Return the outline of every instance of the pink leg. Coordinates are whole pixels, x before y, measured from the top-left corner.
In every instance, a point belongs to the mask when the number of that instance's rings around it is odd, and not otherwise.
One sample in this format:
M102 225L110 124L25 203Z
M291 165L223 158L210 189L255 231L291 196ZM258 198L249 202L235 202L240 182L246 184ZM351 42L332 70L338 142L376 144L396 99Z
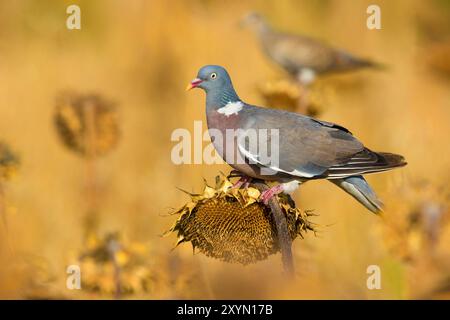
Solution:
M267 205L270 199L274 196L284 191L283 186L280 184L266 190L261 193L260 198L263 202L263 203Z
M248 176L241 176L239 180L233 185L233 188L238 188L238 189L244 186L244 188L248 188L250 181L251 183L252 178Z

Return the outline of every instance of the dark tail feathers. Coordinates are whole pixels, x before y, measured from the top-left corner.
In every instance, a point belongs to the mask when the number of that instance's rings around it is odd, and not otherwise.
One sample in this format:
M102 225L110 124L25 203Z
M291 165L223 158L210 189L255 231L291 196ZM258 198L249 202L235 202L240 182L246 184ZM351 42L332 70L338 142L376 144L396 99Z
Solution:
M382 152L374 152L368 149L365 149L354 155L346 162L330 167L326 173L328 179L344 178L346 177L371 173L380 172L403 166L407 164L403 156L395 154Z

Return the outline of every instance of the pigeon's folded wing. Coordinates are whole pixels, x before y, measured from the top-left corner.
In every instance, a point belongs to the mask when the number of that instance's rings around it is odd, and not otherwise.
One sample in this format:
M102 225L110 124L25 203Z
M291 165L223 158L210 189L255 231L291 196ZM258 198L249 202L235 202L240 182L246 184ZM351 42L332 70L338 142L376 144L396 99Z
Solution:
M296 70L301 67L306 68L310 68L318 71L322 71L332 66L335 62L335 51L331 48L316 40L306 37L288 34L276 33L273 38L273 46L271 46L271 54L276 61L288 68Z
M323 122L294 113L277 110L248 106L243 114L241 128L268 133L264 135L259 134L258 148L251 147L247 139L238 139L238 150L248 161L261 167L270 168L277 172L303 178L323 177L325 172L332 167L346 163L356 154L364 150L364 146L343 127L327 122Z
M336 70L348 70L359 67L376 66L373 62L366 60L357 58L342 50L335 49L320 41L305 36L282 33L272 33L269 44L266 47L273 59L293 73L297 73L300 68L309 68L320 73Z

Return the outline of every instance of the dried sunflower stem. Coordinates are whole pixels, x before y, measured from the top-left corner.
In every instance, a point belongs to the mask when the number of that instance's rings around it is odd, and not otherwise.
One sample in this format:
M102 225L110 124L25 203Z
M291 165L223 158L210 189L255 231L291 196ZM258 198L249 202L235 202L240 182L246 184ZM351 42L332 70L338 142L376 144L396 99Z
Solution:
M291 248L292 242L288 229L286 218L283 213L279 203L277 197L272 197L269 201L269 205L271 209L277 229L277 236L281 252L284 270L288 277L294 277L294 268L292 250ZM270 188L265 183L261 181L256 181L251 184L255 187L261 192L262 192Z
M10 254L14 255L14 250L10 237L12 237L11 233L9 232L7 215L6 208L4 192L4 190L2 182L0 180L0 214L5 233L5 239L6 245L10 253Z
M296 111L302 114L308 114L309 100L310 89L305 85L299 84L300 94L297 104L297 109Z
M117 262L117 257L116 255L118 250L117 246L119 245L113 240L108 243L108 251L111 259L113 263L114 273L114 286L115 284L114 298L117 300L121 298L122 289L121 282L121 268L118 261Z
M8 228L8 225L7 220L5 207L4 196L3 186L1 180L0 183L0 213L5 230L9 229Z
M87 103L85 107L86 115L86 144L87 148L86 152L87 156L85 159L86 163L86 186L87 210L84 223L85 223L85 228L86 238L97 231L98 219L98 190L96 170L95 138L96 140L94 107L91 103Z

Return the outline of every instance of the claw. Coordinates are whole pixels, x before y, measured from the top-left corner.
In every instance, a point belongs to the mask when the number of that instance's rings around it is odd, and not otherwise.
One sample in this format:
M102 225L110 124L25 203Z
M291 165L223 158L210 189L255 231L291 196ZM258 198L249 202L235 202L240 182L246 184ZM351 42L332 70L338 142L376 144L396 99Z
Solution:
M269 201L276 195L282 192L283 192L283 186L281 185L277 185L266 190L261 193L260 198L266 206L267 204L268 206Z
M244 186L244 188L248 188L249 185L252 179L251 177L245 176L241 176L239 180L232 186L232 188L236 188L238 189Z

